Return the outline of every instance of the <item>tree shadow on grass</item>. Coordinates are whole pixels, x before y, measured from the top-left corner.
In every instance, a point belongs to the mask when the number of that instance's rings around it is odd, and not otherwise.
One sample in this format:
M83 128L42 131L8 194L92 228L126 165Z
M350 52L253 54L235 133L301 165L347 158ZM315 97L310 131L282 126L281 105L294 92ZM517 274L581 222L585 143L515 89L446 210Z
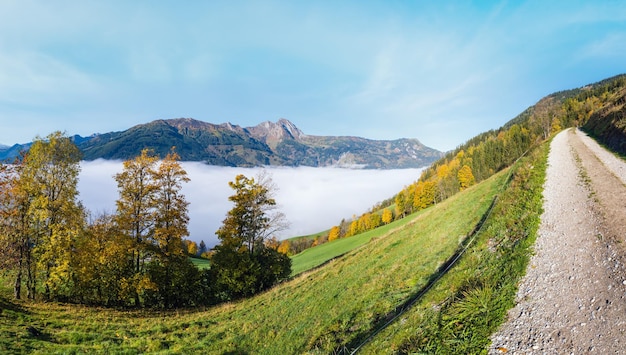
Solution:
M4 310L12 311L12 312L24 314L29 314L31 313L27 309L20 305L10 301L1 296L0 297L0 316L3 314Z

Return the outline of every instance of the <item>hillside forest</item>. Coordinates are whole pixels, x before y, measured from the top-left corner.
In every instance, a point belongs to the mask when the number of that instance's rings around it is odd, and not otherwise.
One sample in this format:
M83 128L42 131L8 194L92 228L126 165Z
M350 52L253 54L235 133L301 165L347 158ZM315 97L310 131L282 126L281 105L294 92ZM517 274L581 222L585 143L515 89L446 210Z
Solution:
M287 257L312 246L362 233L442 202L458 192L487 179L507 167L555 133L567 127L580 126L601 137L618 135L620 127L598 129L597 116L623 118L623 103L626 96L626 76L618 76L587 87L552 94L528 109L499 129L480 134L447 154L424 171L419 179L388 200L378 204L362 215L340 223L315 238L288 239L279 243L271 237L282 228L284 221L275 209L271 181L265 177L251 178L239 175L229 184L235 193L229 198L234 204L217 233L221 243L210 253L211 267L201 271L188 260L184 239L187 235L187 204L180 188L188 179L174 150L161 159L147 150L125 162L123 171L115 176L119 194L114 215L94 215L83 207L78 199L77 182L81 153L70 139L59 132L35 140L30 150L11 164L2 164L0 174L0 266L12 275L14 297L110 306L171 308L214 304L253 295L289 277L292 261Z

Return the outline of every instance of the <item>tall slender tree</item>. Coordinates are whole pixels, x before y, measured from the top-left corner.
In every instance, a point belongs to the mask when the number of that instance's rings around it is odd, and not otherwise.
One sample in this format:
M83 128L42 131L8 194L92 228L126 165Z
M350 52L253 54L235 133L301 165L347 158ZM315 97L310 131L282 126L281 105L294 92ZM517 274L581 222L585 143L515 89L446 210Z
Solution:
M114 176L118 186L119 197L117 201L116 223L119 230L130 241L131 249L131 258L130 262L134 271L134 277L129 280L129 288L134 297L136 307L141 304L140 293L143 289L155 288L145 274L146 261L150 258L154 250L152 241L155 233L155 209L156 195L158 187L155 182L155 168L158 158L152 154L150 150L144 149L140 155L133 159L125 161L123 165L123 171Z
M132 249L133 257L132 262L136 273L143 273L146 258L150 255L150 247L155 231L155 222L154 209L156 201L157 186L154 179L156 172L155 168L158 160L148 149L144 149L139 157L123 162L123 171L114 176L118 186L119 197L116 203L117 207L116 220L119 230L132 240L133 245Z
M160 163L154 177L156 186L155 207L155 220L154 243L157 248L155 256L160 265L158 274L161 278L156 280L153 273L151 278L153 282L158 285L160 294L164 307L168 308L175 301L177 284L181 280L174 281L174 277L177 272L185 269L189 265L183 246L183 238L189 235L187 226L189 221L188 212L188 203L182 193L182 184L189 181L187 174L178 161L180 157L172 151Z
M155 197L155 223L154 240L158 248L158 253L160 258L166 258L172 255L184 255L182 238L189 235L187 226L189 221L188 212L188 203L182 193L182 184L190 181L187 174L178 161L180 156L172 152L166 156L164 160L160 163L155 173L156 196Z

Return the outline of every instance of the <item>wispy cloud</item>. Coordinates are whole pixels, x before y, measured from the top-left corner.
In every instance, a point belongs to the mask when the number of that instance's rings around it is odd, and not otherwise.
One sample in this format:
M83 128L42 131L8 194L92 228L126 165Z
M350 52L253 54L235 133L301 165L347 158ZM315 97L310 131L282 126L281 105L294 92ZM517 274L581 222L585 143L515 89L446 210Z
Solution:
M99 85L88 74L56 58L36 52L5 52L0 55L0 102L7 104L48 108L70 104L75 105L75 101L99 94Z

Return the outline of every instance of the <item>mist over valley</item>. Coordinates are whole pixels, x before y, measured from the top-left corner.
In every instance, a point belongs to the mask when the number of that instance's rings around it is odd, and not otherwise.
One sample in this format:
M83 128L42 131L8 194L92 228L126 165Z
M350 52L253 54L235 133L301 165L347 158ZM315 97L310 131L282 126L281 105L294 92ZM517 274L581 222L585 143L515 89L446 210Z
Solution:
M422 169L399 169L387 170L298 167L269 167L264 169L269 172L277 188L275 199L290 224L290 228L277 237L284 238L315 233L329 228L339 223L342 218L349 219L354 215L359 215L377 203L393 196L405 186L418 179ZM246 168L214 166L196 162L183 162L182 164L191 181L183 186L183 191L189 203L189 239L198 242L203 240L210 248L219 242L215 234L232 205L228 198L234 191L227 185L240 173L252 178L257 175L263 168ZM81 161L81 171L79 183L80 199L88 210L95 214L102 212L114 213L118 192L113 175L122 171L122 162L110 160Z

